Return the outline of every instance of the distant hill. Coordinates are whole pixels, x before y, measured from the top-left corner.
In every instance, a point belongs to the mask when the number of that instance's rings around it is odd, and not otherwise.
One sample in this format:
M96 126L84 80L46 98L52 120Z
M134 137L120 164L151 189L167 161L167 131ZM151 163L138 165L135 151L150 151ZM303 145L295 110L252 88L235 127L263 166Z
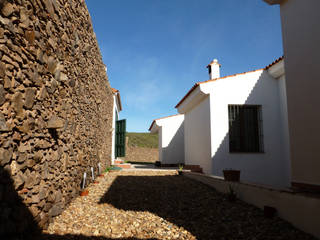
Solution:
M128 145L131 146L139 147L154 148L158 148L158 134L142 133L127 132L126 135L128 138Z

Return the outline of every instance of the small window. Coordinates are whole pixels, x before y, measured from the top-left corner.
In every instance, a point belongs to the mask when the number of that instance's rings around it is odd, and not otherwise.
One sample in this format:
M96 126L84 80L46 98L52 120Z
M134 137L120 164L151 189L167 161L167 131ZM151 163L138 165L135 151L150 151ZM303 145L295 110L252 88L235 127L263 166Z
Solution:
M261 105L228 105L229 119L229 148L230 152L245 152L250 153L263 152L263 139L262 128Z
M212 71L211 66L210 64L208 67L208 71L210 75Z

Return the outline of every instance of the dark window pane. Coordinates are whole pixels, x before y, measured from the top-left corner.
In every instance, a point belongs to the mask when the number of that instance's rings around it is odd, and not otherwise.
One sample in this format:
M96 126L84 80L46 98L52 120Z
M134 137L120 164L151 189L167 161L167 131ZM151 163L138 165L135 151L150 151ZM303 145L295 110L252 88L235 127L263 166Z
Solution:
M254 105L228 105L229 121L229 144L230 152L259 152L263 151L262 144L262 140L261 117L261 107Z

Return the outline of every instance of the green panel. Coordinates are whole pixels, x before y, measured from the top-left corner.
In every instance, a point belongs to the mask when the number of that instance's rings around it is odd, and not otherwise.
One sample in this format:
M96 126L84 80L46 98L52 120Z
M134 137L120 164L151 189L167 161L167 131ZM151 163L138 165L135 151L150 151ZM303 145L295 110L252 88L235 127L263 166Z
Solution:
M126 126L126 119L122 119L124 120L120 120L116 121L116 136L115 153L115 157L124 157L125 155L125 150Z

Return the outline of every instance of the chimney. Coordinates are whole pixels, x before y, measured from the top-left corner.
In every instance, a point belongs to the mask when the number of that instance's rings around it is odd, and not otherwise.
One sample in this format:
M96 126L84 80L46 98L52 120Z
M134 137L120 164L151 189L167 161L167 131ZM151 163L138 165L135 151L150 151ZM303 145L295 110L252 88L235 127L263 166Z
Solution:
M220 78L220 69L221 65L219 64L217 59L215 59L207 66L210 79L213 79Z

